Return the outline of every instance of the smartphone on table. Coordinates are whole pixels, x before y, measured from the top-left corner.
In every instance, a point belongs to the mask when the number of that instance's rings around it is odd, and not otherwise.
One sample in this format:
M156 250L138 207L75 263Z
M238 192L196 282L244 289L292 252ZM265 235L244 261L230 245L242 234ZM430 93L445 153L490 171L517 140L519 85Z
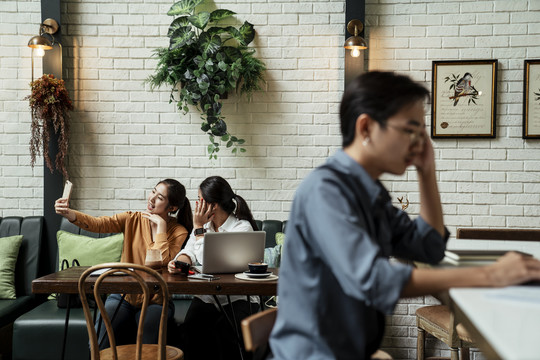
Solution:
M217 280L221 277L209 274L197 273L198 274L188 275L188 279L198 280L202 280L209 281Z

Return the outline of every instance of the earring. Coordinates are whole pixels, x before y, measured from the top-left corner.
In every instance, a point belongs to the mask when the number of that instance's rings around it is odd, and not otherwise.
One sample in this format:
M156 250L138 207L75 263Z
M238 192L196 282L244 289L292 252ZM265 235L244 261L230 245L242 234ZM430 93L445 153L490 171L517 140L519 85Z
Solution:
M367 146L370 140L369 137L366 137L362 142L362 144L364 147Z

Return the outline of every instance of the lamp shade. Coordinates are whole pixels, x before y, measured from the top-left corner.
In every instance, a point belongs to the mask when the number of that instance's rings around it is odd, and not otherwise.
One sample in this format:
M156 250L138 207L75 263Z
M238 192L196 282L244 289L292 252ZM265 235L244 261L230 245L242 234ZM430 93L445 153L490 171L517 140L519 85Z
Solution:
M360 54L360 50L367 49L367 44L364 38L359 35L363 29L363 24L360 20L354 19L347 24L347 31L353 35L346 39L344 46L345 49L351 50L351 57L358 57Z
M358 36L352 36L348 38L347 38L345 42L344 47L346 49L352 49L350 50L356 49L360 50L363 49L367 49L367 44L365 40L362 37Z
M40 49L46 50L50 50L52 49L52 45L51 41L46 38L42 36L38 35L31 38L28 43L28 47L35 49L42 48Z

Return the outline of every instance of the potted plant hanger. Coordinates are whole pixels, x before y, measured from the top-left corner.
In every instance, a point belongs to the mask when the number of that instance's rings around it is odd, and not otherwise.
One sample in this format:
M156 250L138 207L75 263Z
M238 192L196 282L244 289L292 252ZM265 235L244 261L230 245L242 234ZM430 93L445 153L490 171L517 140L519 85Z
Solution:
M73 110L73 106L63 80L57 79L51 74L46 74L31 83L31 94L24 99L29 101L32 116L30 145L31 165L33 168L37 156L43 153L44 159L46 165L52 173L55 168L60 171L67 180L68 176L65 161L68 152L69 138L69 111ZM54 168L49 155L49 143L52 134L58 134L58 152L55 161L55 166Z
M201 114L202 121L201 130L209 135L210 142L208 149L210 159L216 159L221 143L225 143L227 148L232 147L232 153L246 152L241 146L245 141L230 134L222 112L223 100L225 96L235 90L241 94L246 94L249 99L254 91L261 90L261 85L264 81L263 73L266 69L265 64L254 56L255 50L247 46L254 40L255 33L253 25L246 21L239 27L218 25L222 20L230 18L236 13L222 8L211 12L195 10L205 0L181 0L172 5L167 14L176 18L171 22L167 35L170 39L169 47L156 49L154 56L158 59L157 70L146 80L150 85L152 90L165 84L172 86L170 102L176 102L179 109L185 113L189 111L189 105L194 105Z

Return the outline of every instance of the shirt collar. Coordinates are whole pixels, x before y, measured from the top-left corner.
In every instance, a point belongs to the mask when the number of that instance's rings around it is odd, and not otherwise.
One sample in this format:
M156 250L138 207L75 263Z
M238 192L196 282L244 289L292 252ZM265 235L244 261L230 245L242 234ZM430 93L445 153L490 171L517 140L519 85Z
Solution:
M335 156L329 159L330 164L334 162L341 171L345 173L349 173L354 178L364 187L369 196L371 205L373 205L377 202L388 200L390 199L386 190L378 180L373 180L364 168L346 153L341 148L335 155Z
M236 223L239 221L233 213L231 213L225 222L218 228L219 232L228 232L235 227ZM210 221L204 225L205 228L213 231L217 231L213 228L212 222Z

